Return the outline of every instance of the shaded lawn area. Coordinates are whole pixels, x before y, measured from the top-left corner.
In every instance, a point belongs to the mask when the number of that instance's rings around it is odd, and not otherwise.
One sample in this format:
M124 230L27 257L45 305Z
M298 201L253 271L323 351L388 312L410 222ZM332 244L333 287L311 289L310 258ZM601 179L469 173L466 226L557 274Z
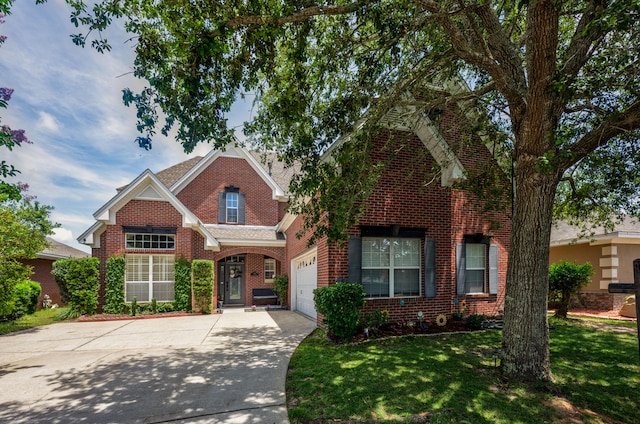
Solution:
M44 309L36 311L34 314L26 315L15 321L10 321L0 322L0 335L44 325L48 325L58 321L57 316L63 313L68 309L65 308L57 308L53 309Z
M494 357L501 345L501 333L495 330L430 337L415 336L367 342L359 345L338 346L326 340L323 330L317 330L301 344L291 359L286 385L289 416L293 423L330 422L337 419L349 422L397 421L403 422L456 423L583 423L640 423L640 366L636 333L628 330L621 332L590 327L576 322L551 319L556 328L551 331L551 355L554 383L531 386L502 383L499 377L499 359Z

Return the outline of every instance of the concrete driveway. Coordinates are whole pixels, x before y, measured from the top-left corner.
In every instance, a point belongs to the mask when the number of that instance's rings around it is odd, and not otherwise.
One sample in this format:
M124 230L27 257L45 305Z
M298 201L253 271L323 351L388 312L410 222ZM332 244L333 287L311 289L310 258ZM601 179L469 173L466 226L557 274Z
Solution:
M0 422L15 423L155 423L166 422L189 423L288 423L284 387L287 367L291 354L303 338L315 328L315 322L291 311L251 312L225 310L224 314L120 321L59 323L14 334L0 336Z

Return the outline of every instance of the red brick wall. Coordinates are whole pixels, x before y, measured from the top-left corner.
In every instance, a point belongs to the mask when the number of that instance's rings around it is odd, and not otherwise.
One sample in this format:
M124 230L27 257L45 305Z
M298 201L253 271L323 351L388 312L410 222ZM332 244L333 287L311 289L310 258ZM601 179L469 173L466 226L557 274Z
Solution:
M201 173L177 195L178 199L203 222L209 224L218 223L218 197L220 192L224 192L225 188L232 185L239 188L241 193L246 195L245 225L275 226L279 221L279 212L281 207L278 201L272 199L273 191L246 161L240 158L219 157Z
M34 281L40 283L42 290L38 300L37 309L41 309L43 299L45 294L49 295L53 304L63 305L61 301L59 287L55 281L54 277L51 273L54 260L39 258L28 260L23 261L23 264L32 267L33 273L30 278Z

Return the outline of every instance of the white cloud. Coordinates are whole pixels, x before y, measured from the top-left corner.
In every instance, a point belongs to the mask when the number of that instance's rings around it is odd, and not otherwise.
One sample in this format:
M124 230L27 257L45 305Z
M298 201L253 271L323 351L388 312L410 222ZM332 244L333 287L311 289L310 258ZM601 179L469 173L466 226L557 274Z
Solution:
M52 238L61 243L68 244L69 244L75 241L73 235L72 231L69 230L64 228L55 228L53 236L52 234Z
M60 132L60 125L54 116L41 110L38 114L39 116L38 127L42 130L56 133Z

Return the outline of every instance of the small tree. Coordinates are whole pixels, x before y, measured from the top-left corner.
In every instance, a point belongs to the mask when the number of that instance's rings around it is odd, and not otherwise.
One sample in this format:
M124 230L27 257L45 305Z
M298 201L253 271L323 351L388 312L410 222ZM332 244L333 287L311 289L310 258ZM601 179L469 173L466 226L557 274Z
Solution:
M329 334L340 341L349 341L357 333L359 322L360 309L365 303L364 299L365 293L363 286L357 283L337 282L337 283L314 290L314 300L317 311L323 315L323 323L327 325Z
M580 288L585 286L591 281L591 277L594 273L592 265L588 262L582 265L575 263L571 263L567 261L560 261L549 266L549 288L550 292L555 293L560 296L559 305L555 315L557 317L566 318L570 306L571 296L577 293Z
M207 314L211 312L212 293L214 277L213 266L213 261L205 260L194 260L192 263L192 289L195 302L200 312Z

